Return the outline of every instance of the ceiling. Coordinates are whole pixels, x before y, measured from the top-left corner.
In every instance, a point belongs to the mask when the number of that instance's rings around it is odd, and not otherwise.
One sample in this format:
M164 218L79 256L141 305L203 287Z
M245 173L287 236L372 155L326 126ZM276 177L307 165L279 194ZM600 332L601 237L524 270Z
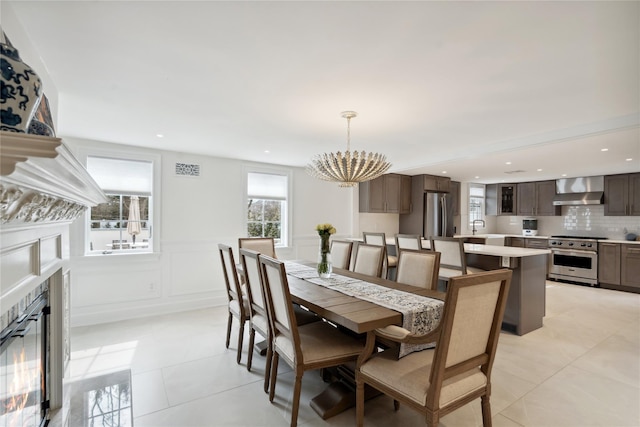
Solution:
M342 110L356 110L359 115L351 121L351 149L386 153L394 172L444 174L465 182L508 182L640 171L640 2L405 2L137 1L2 1L10 5L59 90L58 135L302 167L316 153L346 149L346 121L339 115Z

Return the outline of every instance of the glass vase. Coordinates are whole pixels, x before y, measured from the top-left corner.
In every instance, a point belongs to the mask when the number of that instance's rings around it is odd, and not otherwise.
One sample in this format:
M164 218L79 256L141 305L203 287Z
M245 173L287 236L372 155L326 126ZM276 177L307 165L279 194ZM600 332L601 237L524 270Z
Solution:
M321 234L320 237L321 239L318 258L317 270L319 277L324 278L329 278L332 272L332 268L330 246L330 234Z

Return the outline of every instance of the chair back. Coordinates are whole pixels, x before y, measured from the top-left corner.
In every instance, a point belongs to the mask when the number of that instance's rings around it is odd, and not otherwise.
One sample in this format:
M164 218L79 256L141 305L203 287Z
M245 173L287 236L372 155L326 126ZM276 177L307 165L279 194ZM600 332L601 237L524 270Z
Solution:
M331 240L331 256L332 264L334 267L348 270L350 266L351 257L353 245L353 241L339 240Z
M242 293L238 277L236 266L232 249L230 246L223 244L218 244L219 251L223 270L223 274L227 292L228 299L230 304L234 301L238 303L238 312L243 313L244 309L244 305L242 302Z
M513 271L507 269L503 269L463 276L457 276L450 279L441 322L441 333L434 353L429 390L427 394L427 406L434 408L444 406L448 403L448 398L457 398L460 396L448 396L449 390L441 395L443 381L456 377L465 377L471 380L489 383L510 284Z
M458 238L438 237L431 236L430 239L432 251L436 251L441 253L440 262L442 267L444 267L461 271L461 274L467 274L467 269L464 251L464 245L463 240Z
M267 317L267 309L262 284L262 279L260 271L259 253L255 251L247 249L240 249L241 264L245 273L245 281L247 289L247 296L250 302L252 313L257 313Z
M438 276L440 261L440 252L424 250L410 250L406 249L399 252L397 272L397 277L396 282L404 284L429 289L436 289L438 282Z
M385 233L369 232L363 232L363 236L364 242L365 244L381 246L386 246L386 238Z
M238 248L244 248L249 249L268 256L273 258L277 258L276 256L274 239L265 237L259 237L255 238L238 238Z
M386 258L386 246L370 245L361 243L357 245L354 263L353 271L357 273L378 277L381 277L383 269L383 265Z
M396 246L397 252L404 249L417 250L421 250L422 246L421 242L422 238L420 235L396 234L395 238L396 242Z
M290 341L294 353L294 357L298 360L302 360L302 355L299 346L299 339L295 315L292 302L284 263L270 257L260 254L259 258L269 316L269 320L272 331L274 337L278 335L280 339L285 338Z

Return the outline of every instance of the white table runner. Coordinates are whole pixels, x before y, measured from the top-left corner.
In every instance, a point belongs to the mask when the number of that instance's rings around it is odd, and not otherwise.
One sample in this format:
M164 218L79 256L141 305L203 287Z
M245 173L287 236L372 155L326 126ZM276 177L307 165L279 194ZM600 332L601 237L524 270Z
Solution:
M327 279L320 278L315 268L294 262L286 261L285 266L287 273L293 276L327 288L401 312L403 316L403 327L417 335L423 335L430 332L436 328L440 322L444 305L443 301L395 289L388 288L383 286L357 279L339 275L334 273ZM401 343L399 358L412 352L432 347L432 344L422 344L418 345Z

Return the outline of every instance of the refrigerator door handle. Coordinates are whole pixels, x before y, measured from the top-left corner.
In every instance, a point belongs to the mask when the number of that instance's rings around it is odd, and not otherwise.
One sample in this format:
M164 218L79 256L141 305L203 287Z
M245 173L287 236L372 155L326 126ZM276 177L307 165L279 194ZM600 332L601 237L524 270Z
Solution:
M442 212L443 224L441 233L442 237L447 237L447 225L448 227L447 220L447 209L446 200L445 195L441 196L441 206Z

